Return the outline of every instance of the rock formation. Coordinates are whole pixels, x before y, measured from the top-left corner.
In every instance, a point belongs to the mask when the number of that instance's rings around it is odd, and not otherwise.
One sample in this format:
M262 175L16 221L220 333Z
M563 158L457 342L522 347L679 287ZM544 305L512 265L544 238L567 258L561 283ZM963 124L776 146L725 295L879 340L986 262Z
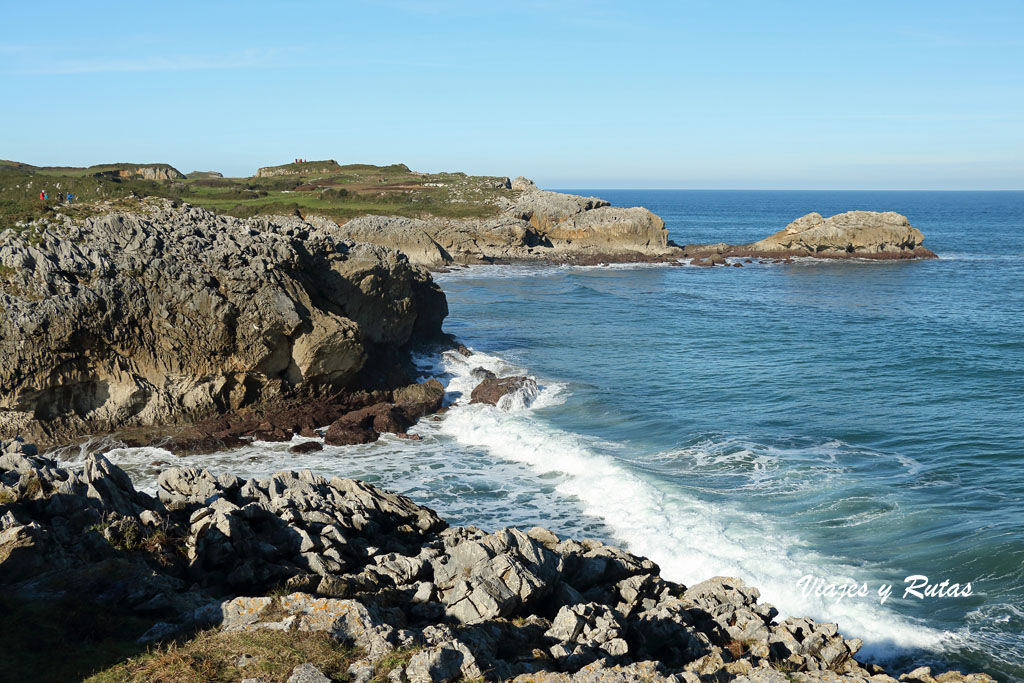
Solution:
M305 161L276 166L262 167L258 169L256 177L271 177L301 174L306 174L329 173L338 171L340 166L336 160L324 160L322 161Z
M836 626L793 617L778 621L775 608L759 601L759 591L737 578L716 577L689 587L663 579L656 563L596 541L563 539L546 529L504 529L491 533L472 527L451 528L435 513L404 497L355 480L288 472L250 481L195 468L171 468L160 473L158 498L136 491L127 475L100 455L88 456L80 469L72 472L19 440L0 443L0 585L6 594L32 600L89 599L99 608L112 602L148 617L151 627L137 635L142 642L169 638L212 623L236 631L322 632L359 649L364 658L349 669L353 680L367 681L376 664L399 649L412 654L387 680L418 682L470 679L533 681L810 681L896 683L882 668L856 660L862 641L843 637ZM930 670L916 669L906 681L991 683L989 676L951 672L930 678ZM277 597L261 595L278 585Z
M22 230L0 232L0 358L0 436L26 435L48 443L132 425L148 425L200 418L297 395L324 396L365 385L369 378L385 376L403 360L403 347L437 338L447 310L445 297L426 272L393 249L344 241L331 231L294 217L235 219L157 200L146 205L148 212L110 214L74 223L69 220L39 223Z
M925 240L921 231L911 226L906 216L893 212L852 211L825 218L817 213L810 213L792 222L782 230L760 241L742 245L717 244L689 245L683 248L688 257L718 257L724 264L724 257L782 258L798 256L810 256L826 258L910 259L917 258L936 258L935 254L920 244ZM713 265L713 262L704 262L699 265Z
M527 407L539 394L539 388L535 379L524 376L497 377L483 369L484 379L471 391L471 403L486 403L500 408L507 409L518 407Z
M135 174L149 180L174 180L184 178L184 174L172 167L163 165L157 166L140 166L135 169Z
M645 208L615 208L602 199L540 190L526 178L516 178L509 186L518 194L511 200L502 197L500 217L485 219L414 218L370 215L352 219L336 229L339 236L357 241L391 246L400 250L414 263L430 267L439 267L453 263L463 264L502 261L546 261L589 264L611 261L643 261L664 260L683 255L679 249L669 244L664 222Z

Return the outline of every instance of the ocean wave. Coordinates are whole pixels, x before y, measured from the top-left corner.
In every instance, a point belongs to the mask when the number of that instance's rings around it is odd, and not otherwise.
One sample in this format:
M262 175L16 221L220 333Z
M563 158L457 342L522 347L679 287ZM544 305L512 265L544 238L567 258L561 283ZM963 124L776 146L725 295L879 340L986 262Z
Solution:
M437 429L462 445L483 448L498 460L526 463L539 475L558 474L561 478L554 491L577 501L583 514L601 520L625 548L658 561L666 577L688 585L716 575L738 576L761 590L764 598L786 614L838 622L846 635L865 639L865 656L881 660L915 649L938 651L956 641L957 635L933 629L874 603L847 601L837 605L827 599L803 596L796 582L806 574L825 575L832 581L855 580L858 571L840 558L823 557L808 550L798 538L780 528L768 517L688 496L684 490L641 472L615 455L620 446L548 426L530 410L511 413L458 400ZM495 363L493 357L477 353L466 359L445 365L454 385L468 381L461 370L476 363ZM765 457L760 467L771 468L771 457ZM536 407L545 404L543 390Z

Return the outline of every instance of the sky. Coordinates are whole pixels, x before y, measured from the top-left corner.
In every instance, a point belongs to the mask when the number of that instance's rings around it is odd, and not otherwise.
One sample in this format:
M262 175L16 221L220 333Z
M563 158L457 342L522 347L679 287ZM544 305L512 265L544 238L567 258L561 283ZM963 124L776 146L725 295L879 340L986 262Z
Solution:
M0 157L41 165L85 165L107 162L168 162L183 172L211 169L239 177L299 157L353 163L405 163L415 170L532 177L543 187L582 188L944 189L1024 189L1024 3L984 1L688 2L467 1L199 2L16 3L5 0L0 28Z

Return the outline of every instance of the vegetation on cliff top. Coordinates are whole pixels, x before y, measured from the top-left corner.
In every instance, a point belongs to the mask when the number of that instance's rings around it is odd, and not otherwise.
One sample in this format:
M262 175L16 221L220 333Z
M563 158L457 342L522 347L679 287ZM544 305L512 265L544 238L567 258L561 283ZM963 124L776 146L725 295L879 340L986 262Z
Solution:
M135 175L122 177L112 171L141 167L172 168L165 164L106 164L86 168L41 167L0 160L0 230L22 222L60 212L74 216L95 213L97 204L137 197L162 197L183 201L221 213L243 218L261 214L323 215L341 221L368 214L403 215L413 217L486 217L498 214L500 198L512 196L504 177L470 176L463 173L423 173L412 171L403 164L376 166L365 164L340 165L335 162L307 162L270 168L279 172L263 177L225 178L202 172L173 180L149 180ZM70 192L76 197L72 206L56 200ZM39 191L47 191L49 200L40 200ZM332 165L326 172L321 168L326 164ZM318 172L308 172L314 166Z

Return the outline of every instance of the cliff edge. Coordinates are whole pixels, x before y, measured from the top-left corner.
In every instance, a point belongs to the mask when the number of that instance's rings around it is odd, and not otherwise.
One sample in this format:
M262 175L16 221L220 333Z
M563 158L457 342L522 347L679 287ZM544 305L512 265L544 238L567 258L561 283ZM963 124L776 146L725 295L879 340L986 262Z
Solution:
M0 234L0 384L0 436L24 435L48 443L128 426L161 424L229 412L294 395L321 396L362 386L370 374L386 375L408 345L439 337L447 308L445 297L426 272L393 249L344 241L323 226L292 217L264 217L242 220L164 201L146 201L137 212L109 214L74 222L66 218L39 222Z

